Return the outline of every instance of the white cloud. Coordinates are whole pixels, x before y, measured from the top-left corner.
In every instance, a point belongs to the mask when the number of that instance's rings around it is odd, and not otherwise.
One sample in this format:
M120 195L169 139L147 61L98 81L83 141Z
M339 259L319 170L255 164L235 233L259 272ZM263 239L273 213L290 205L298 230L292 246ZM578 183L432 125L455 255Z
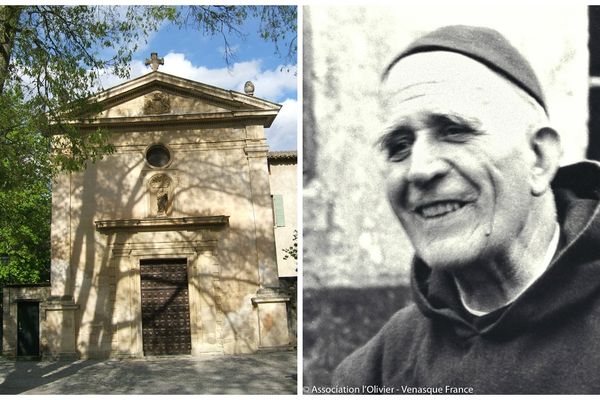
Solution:
M287 99L282 103L282 107L279 113L271 127L265 130L270 150L296 150L297 146L297 125L300 112L297 100L295 99Z
M159 69L167 73L219 87L243 92L243 87L246 81L251 80L255 86L255 96L274 101L280 100L285 91L295 90L297 85L296 66L279 66L272 70L261 70L261 60L254 60L234 63L231 68L210 69L202 66L194 66L182 53L169 53L164 58L166 64Z
M120 78L110 73L101 72L99 78L99 85L95 85L94 90L98 91L108 89L113 87L125 81L125 79Z
M285 91L296 90L297 86L297 70L296 66L285 65L287 66L280 65L275 70L267 70L257 74L256 79L254 82L256 88L255 95L266 99L278 99Z
M261 65L261 60L254 60L234 63L231 68L222 68L212 69L202 66L196 66L181 53L171 53L164 56L165 65L160 66L159 71L222 88L242 92L245 82L249 80L255 84L255 96L276 102L282 101L287 91L297 89L297 66L282 65L270 70L262 70ZM151 72L150 66L144 66L144 60L132 60L130 77L133 78ZM125 81L111 75L104 75L101 79L104 88L109 88Z

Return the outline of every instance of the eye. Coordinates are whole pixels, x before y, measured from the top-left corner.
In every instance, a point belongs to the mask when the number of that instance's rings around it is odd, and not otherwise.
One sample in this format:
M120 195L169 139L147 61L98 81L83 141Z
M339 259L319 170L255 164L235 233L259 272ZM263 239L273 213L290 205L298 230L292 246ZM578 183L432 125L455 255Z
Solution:
M473 134L477 131L468 125L464 124L452 123L453 124L444 125L438 130L438 134L444 138L449 139L447 140L462 142L466 140Z
M414 142L414 135L411 133L403 131L393 131L383 136L379 141L379 148L386 153L388 161L395 162L400 162L407 158L410 154L412 146Z

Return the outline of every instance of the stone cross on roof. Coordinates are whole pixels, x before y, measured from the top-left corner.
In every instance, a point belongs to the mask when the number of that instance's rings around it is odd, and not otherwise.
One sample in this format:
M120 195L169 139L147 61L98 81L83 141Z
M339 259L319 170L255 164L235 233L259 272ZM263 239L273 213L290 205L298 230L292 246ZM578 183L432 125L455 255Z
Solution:
M160 65L164 65L164 58L158 58L158 57L157 53L153 52L152 54L151 52L151 58L145 60L145 65L151 65L151 67L153 71L157 71L159 66Z

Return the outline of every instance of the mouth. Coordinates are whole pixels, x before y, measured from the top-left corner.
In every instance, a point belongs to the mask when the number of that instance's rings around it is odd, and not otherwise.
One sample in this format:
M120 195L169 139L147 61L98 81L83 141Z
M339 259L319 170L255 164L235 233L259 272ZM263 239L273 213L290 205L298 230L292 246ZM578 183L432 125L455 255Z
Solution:
M447 201L440 201L426 204L418 206L413 211L423 218L430 219L439 218L455 212L461 209L470 202L462 201L451 200Z

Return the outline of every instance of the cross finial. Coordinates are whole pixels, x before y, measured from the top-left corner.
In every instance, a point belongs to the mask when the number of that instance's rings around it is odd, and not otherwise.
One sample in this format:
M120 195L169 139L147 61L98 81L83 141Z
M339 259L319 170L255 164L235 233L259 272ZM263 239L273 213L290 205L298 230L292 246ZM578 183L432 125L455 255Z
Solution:
M152 54L151 52L151 58L145 60L145 65L150 65L153 71L157 71L159 66L160 65L164 65L164 58L158 58L158 57L157 53L153 52Z

